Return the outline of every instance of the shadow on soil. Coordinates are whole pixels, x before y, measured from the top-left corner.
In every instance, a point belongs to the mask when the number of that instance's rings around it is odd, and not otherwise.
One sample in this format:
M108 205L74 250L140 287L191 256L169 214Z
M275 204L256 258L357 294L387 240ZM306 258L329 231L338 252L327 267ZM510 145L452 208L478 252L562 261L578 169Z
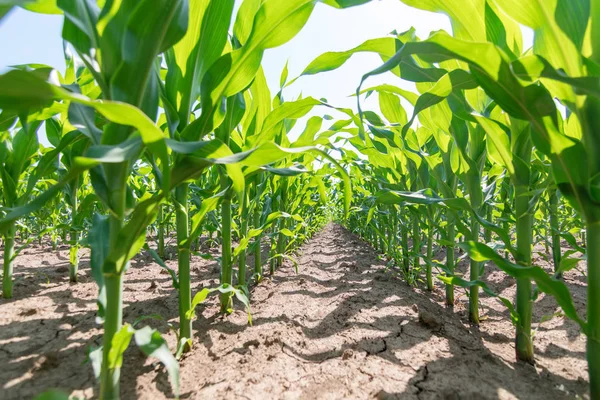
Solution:
M333 310L315 325L286 315L254 319L254 327L275 322L290 323L300 328L306 340L318 340L358 330L371 331L380 336L349 340L340 347L322 352L304 352L300 346L282 344L282 350L304 362L319 363L354 352L365 352L368 357L378 357L405 368L410 360L404 358L410 351L433 340L446 342L446 349L440 357L417 368L404 391L397 393L379 392L377 398L498 398L500 393L507 392L519 398L531 398L531 390L535 385L537 398L557 398L555 387L562 386L567 393L582 395L587 391L586 382L565 379L546 370L515 362L507 362L490 351L486 342L511 346L512 338L502 334L489 334L465 323L466 314L458 314L416 289L407 286L379 265L376 252L367 244L339 226L333 226L335 233L323 248L330 251L315 251L314 255L326 256L335 260L328 262L310 260L316 269L337 273L335 278L325 279L304 273L271 277L273 290L277 291L278 283L293 280L298 283L297 289L281 292L285 296L301 295L314 300L314 308L340 298ZM63 267L69 263L62 263L52 265L30 266L17 273L28 277L16 286L18 297L11 300L0 300L0 308L27 297L43 297L53 305L53 312L48 317L34 308L24 309L20 315L27 320L3 321L0 331L0 361L2 365L0 395L2 399L29 398L49 388L58 387L68 390L88 390L96 385L90 364L86 362L86 349L101 344L101 332L96 322L95 287L90 276L88 259L82 260L80 274L83 284L89 286L84 298L71 292L79 285L69 285ZM145 276L137 274L134 279L126 280L125 290L131 292L124 305L124 320L131 323L141 315L158 314L167 321L176 321L178 314L177 294L170 286L168 275L156 274ZM141 352L132 344L125 354L121 384L123 393L136 394L136 377L159 368L154 383L167 398L173 396L166 372L154 364L148 364ZM195 321L196 338L207 350L213 360L220 359L212 350L214 344L208 332L215 331L231 335L253 328L223 320L217 315ZM219 277L215 262L205 264L193 274L194 286L208 286ZM554 359L565 357L585 358L584 354L553 345L546 348L543 356ZM381 309L383 315L365 323L359 317L363 310ZM552 299L546 298L535 304L542 314L557 308ZM579 335L579 329L565 319L562 327L573 339ZM485 311L491 319L509 319L508 312L497 312L490 308ZM147 324L164 333L169 332L164 322L148 320ZM152 298L139 301L134 296L139 290L152 291ZM147 257L137 258L132 268L143 268L152 261ZM503 290L511 285L509 277L496 284L495 290ZM398 306L413 311L402 314L386 313L386 308L398 310ZM188 392L180 396L185 399L193 394ZM250 256L247 265L253 265ZM268 303L270 296L261 301ZM243 350L235 347L231 352Z

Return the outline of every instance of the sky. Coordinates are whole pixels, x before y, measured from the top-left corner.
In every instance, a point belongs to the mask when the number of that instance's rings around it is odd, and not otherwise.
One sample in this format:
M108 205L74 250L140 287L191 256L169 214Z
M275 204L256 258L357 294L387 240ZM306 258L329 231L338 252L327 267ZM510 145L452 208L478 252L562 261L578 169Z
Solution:
M405 5L399 0L375 0L365 5L339 10L319 3L305 26L297 36L284 45L264 52L263 66L272 95L277 93L281 71L289 60L289 78L295 78L315 58L324 52L348 50L369 39L383 37L395 30L401 32L414 27L419 38L426 38L431 31L443 29L451 33L450 20L444 15L415 9ZM29 63L43 63L64 72L61 35L62 17L36 14L20 9L16 9L0 22L0 71L11 65ZM356 89L363 74L382 64L378 55L362 53L356 55L337 71L301 78L283 92L288 101L299 95L326 98L333 106L356 108L356 100L350 96ZM402 81L390 73L368 79L367 85L372 86L381 83L389 83L408 89L414 88L413 84ZM314 110L310 115L329 113L325 110ZM372 108L376 107L375 98L369 100ZM299 128L305 124L299 123Z

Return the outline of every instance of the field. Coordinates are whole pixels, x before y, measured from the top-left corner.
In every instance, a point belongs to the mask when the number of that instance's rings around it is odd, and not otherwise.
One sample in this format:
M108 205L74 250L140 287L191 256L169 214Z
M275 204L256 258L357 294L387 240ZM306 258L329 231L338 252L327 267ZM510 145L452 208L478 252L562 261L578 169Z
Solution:
M433 399L437 398L538 399L583 397L587 390L585 340L577 325L560 316L535 326L536 367L515 363L512 329L506 309L494 298L482 298L482 315L487 321L477 329L468 323L468 305L462 295L453 311L444 306L444 290L439 284L431 295L421 288L410 288L385 268L377 253L367 244L338 225L329 225L300 249L298 274L290 263L251 289L254 325L248 326L243 308L226 317L220 316L217 301L208 302L201 310L202 319L196 323L195 352L181 360L181 398L324 398ZM96 288L87 268L80 272L80 284L70 285L65 261L68 251L36 246L21 257L22 267L19 277L25 298L2 302L1 338L3 345L11 344L0 355L1 364L7 366L0 375L5 384L0 393L3 399L29 398L49 387L58 387L85 397L93 396L94 375L85 364L85 347L101 341L101 332L94 323ZM143 315L159 314L176 325L177 298L170 288L170 280L153 261L137 256L134 267L125 277L124 320L131 323ZM167 375L153 361L147 360L133 347L125 353L124 369L129 372L122 374L122 396L126 398L155 399L172 397ZM207 286L219 278L215 263L192 259L193 287ZM514 280L492 266L487 279L494 291L513 298L515 291ZM581 274L573 270L564 275L579 308L585 308L585 289ZM557 311L556 301L543 295L535 304L536 322ZM169 331L164 321L150 323L162 332L171 346L176 346L175 335ZM482 382L474 387L471 382Z
M600 21L600 0L401 0L405 9L444 15L452 28L425 35L406 25L384 35L316 56L294 77L288 63L275 76L264 54L293 40L320 9L341 14L380 3L359 0L0 0L0 20L11 18L13 10L55 15L62 22L61 68L38 63L7 66L0 73L0 236L3 259L0 310L0 398L47 400L159 398L240 398L600 399ZM319 73L350 85L351 108L301 91ZM361 69L362 78L347 83L343 69L358 52L374 55L378 66Z

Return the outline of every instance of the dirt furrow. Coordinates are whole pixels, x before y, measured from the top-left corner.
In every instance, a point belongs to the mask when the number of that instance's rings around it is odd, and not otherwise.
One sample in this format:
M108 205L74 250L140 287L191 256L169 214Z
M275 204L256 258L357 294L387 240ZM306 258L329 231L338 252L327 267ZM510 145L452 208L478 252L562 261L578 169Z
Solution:
M268 276L251 291L253 326L248 325L245 311L240 307L227 317L219 316L216 296L198 308L195 326L194 350L181 361L181 397L192 399L219 398L280 399L447 399L559 399L585 395L587 390L583 339L567 320L556 318L539 329L540 343L549 345L536 348L538 363L536 367L515 363L511 321L494 299L482 298L482 314L489 317L480 327L469 326L461 302L452 310L444 307L442 286L432 293L409 287L387 270L372 248L339 225L331 224L305 245L298 254L299 272L288 263L272 277ZM13 352L0 351L0 362L5 366L0 372L0 399L28 398L48 387L58 387L80 395L93 396L94 381L90 365L83 365L86 346L99 342L100 331L91 317L67 323L69 310L94 314L95 287L92 282L82 283L75 291L66 278L57 284L39 285L30 297L1 304L0 346L16 346L20 354L28 353L30 357L8 358ZM131 322L141 315L158 313L176 325L177 298L169 287L170 281L150 259L127 272L125 320ZM158 363L144 358L133 346L126 354L122 375L122 398L158 399L172 396L167 375ZM212 285L218 276L211 262L195 261L194 289ZM160 330L174 347L175 337L162 321L148 321ZM552 308L551 299L543 299L546 308ZM37 307L34 314L18 314ZM68 377L65 371L79 371Z

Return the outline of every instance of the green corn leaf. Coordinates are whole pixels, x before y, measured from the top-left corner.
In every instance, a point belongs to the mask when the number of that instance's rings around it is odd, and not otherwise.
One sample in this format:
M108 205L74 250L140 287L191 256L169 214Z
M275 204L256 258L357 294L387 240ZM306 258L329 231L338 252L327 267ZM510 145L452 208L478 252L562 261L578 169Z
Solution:
M18 4L14 4L33 12L45 14L62 14L62 11L58 8L56 4L57 0L15 0L14 3ZM12 0L8 0L9 3L14 1Z
M589 1L576 1L560 0L555 1L519 0L505 0L501 1L493 0L497 7L519 23L534 29L535 33L534 40L534 48L536 53L549 60L551 64L564 70L569 75L578 76L581 70L582 60L580 54L590 14L590 8Z
M45 14L62 14L61 10L56 6L56 0L3 0L0 4L0 21L11 11L13 7L18 6L27 10L34 12Z
M55 148L59 146L61 140L62 132L62 127L60 123L54 118L50 118L45 121L46 135L48 140Z
M510 300L499 295L494 292L488 287L486 283L480 280L471 281L467 281L459 277L455 276L438 276L438 280L439 279L446 284L458 286L463 288L468 289L475 286L480 287L487 294L492 297L497 298L501 302L509 309L513 323L516 324L519 322L519 316L514 306Z
M478 86L475 80L468 72L460 69L456 69L444 75L441 79L437 81L433 87L419 97L416 101L412 117L403 128L403 135L405 135L419 113L443 101L456 90L462 90L473 89Z
M9 130L16 122L18 117L17 113L13 110L3 110L0 114L0 132L3 132Z
M186 128L182 136L189 140L197 140L216 128L222 123L225 116L223 105L227 98L239 93L250 85L259 71L264 51L285 44L297 34L307 21L315 6L315 0L291 0L283 2L276 0L268 0L263 2L255 15L251 31L247 40L242 47L222 56L211 66L203 80L201 101L203 105L201 116ZM356 4L356 2L329 1L328 4L338 7L349 7Z
M290 230L286 228L281 229L279 232L285 236L290 237L295 237L295 234Z
M156 218L163 194L159 194L137 204L129 220L117 235L118 239L112 247L103 264L103 272L106 274L120 274L124 272L127 262L139 252L145 243L146 233L147 226Z
M457 245L465 250L473 260L481 262L491 260L501 269L508 274L516 278L527 278L535 281L541 291L553 296L568 317L579 324L583 332L587 333L587 323L579 317L576 310L570 293L566 285L561 281L551 278L545 271L539 267L533 266L522 266L514 264L503 258L485 244L469 241Z
M5 215L0 220L0 232L6 231L7 227L19 218L32 213L42 208L47 202L51 200L71 181L77 177L87 168L91 168L91 166L84 166L84 167L73 169L62 179L56 184L52 186L34 199L25 205L13 208ZM6 185L6 180L3 176L3 184ZM5 171L4 167L0 171L1 172Z
M231 151L218 140L214 140L210 142L197 142L190 146L180 146L179 142L169 141L169 145L172 149L187 152L190 156L183 158L173 167L173 177L171 181L174 186L201 173L203 169L216 164L224 164L228 169L228 174L234 181L238 180L243 191L245 179L238 164L246 155L231 155ZM143 247L146 228L156 217L160 203L166 194L162 192L140 203L135 208L130 219L118 235L119 239L107 259L104 266L105 272L120 273L124 270L127 261L133 257ZM216 205L216 198L207 202L207 213L209 206ZM200 221L193 231L195 235L198 232ZM240 177L236 176L232 171L239 171Z
M266 142L274 140L275 136L278 132L277 127L286 119L297 119L303 117L317 105L324 105L321 101L320 101L310 97L293 102L286 102L276 108L265 118L262 131L251 139L253 145L257 145Z
M379 103L382 113L387 120L392 123L402 124L400 125L406 124L408 120L406 112L400 103L400 99L393 93L385 91L379 91Z
M94 144L101 144L102 132L95 124L95 113L93 108L72 102L71 102L68 109L68 119L71 124L82 133L88 137Z
M192 300L191 307L189 311L187 312L186 317L187 319L191 320L196 317L195 316L195 310L197 306L205 301L209 294L217 290L215 289L203 288L203 289L195 294Z
M523 48L523 40L520 25L505 14L499 9L493 1L485 1L485 24L487 40L495 44L503 50L513 58L520 56Z
M114 18L122 20L113 24L107 22L106 29L120 29L118 36L113 39L110 35L110 31L101 32L101 41L107 44L109 39L115 41L111 44L115 65L115 69L111 71L105 68L104 72L111 77L110 85L111 99L125 102L134 105L141 105L156 56L169 48L180 40L187 30L188 16L187 2L182 0L142 0L136 3L134 8L120 7ZM102 26L105 22L99 22ZM109 57L109 53L104 56Z
M265 119L270 113L272 109L271 98L270 92L262 66L258 72L250 88L250 92L254 100L249 111L246 115L247 118L253 118L255 125L255 131L260 132L262 128ZM252 132L248 131L246 136L252 136ZM248 126L248 124L243 121L241 125Z
M357 93L353 93L352 96L355 96L365 94L369 94L373 92L381 93L382 92L395 94L399 95L409 101L410 104L415 105L419 95L413 92L402 89L396 86L391 85L387 84L384 84L362 89Z
M119 331L115 333L113 337L111 347L108 356L108 368L113 369L121 368L123 361L123 355L130 343L135 331L129 324L125 324Z
M319 117L311 117L306 124L306 128L304 130L292 145L292 147L298 147L309 146L314 143L315 139L315 135L319 132L323 123L323 118ZM342 128L332 129L330 130L334 131Z
M34 400L70 400L70 396L66 393L60 390L56 389L53 389L46 391L39 395L34 398Z
M304 71L300 76L307 75L312 75L324 72L332 71L342 66L353 55L360 52L372 52L376 53L381 57L383 61L388 61L394 54L397 49L397 44L401 45L405 42L391 38L381 38L367 41L356 47L347 51L341 52L328 52L316 58ZM421 65L411 58L405 58L388 70L405 79L416 82L434 82L440 79L447 71L437 68L431 68L427 65ZM414 35L414 29L411 30L401 35L403 40L415 40ZM290 83L294 82L297 78Z
M130 104L110 101L93 101L84 96L64 90L47 82L37 74L27 72L19 70L14 70L0 76L0 107L10 109L38 104L44 104L54 99L61 99L92 107L112 122L123 125L132 126L138 130L145 145L162 161L163 171L163 189L170 186L168 179L169 175L169 156L164 133L139 109ZM7 83L6 87L2 85L3 81Z
M285 65L282 71L280 78L280 88L283 88L285 85L287 81L289 74L289 70L288 66L289 64L289 60L287 60Z
M230 293L228 294L234 295L245 305L248 315L248 321L251 326L252 324L252 320L250 312L250 306L249 301L247 295L243 291L232 286L227 284L224 284L216 288L204 288L200 291L195 294L192 300L192 304L190 309L186 315L186 318L191 319L195 318L195 308L200 304L206 300L206 299L211 293L218 292L225 294Z
M186 126L193 104L200 94L200 86L203 77L208 69L222 54L227 41L227 35L231 19L234 0L201 0L190 2L188 29L183 39L173 46L172 50L167 55L168 70L165 84L168 100L177 109L180 121Z
M292 176L296 176L310 172L310 171L305 168L301 165L294 166L285 168L275 168L268 166L262 167L261 169L275 175L281 176L285 176L289 177Z
M204 169L214 165L224 165L227 170L228 176L232 181L235 191L239 194L243 192L245 185L244 175L239 164L242 161L249 155L245 153L234 154L228 146L218 139L204 142L179 142L171 140L167 140L168 147L175 152L186 156L179 158L173 167L172 176L172 182L174 186L198 176Z
M35 124L24 129L20 129L12 139L12 152L8 159L5 163L5 167L9 172L15 182L19 180L21 175L29 165L31 159L38 151L39 146L37 134L37 130L40 124Z
M93 223L88 233L88 244L91 250L90 260L90 264L92 275L98 287L99 292L97 302L99 311L98 312L99 318L103 318L106 307L106 294L104 284L103 266L109 252L109 222L108 217L98 214L94 214L93 219Z
M91 55L91 49L99 48L99 38L96 26L100 12L100 10L95 1L85 0L58 0L57 4L64 13L65 17L62 34L64 40L72 44L75 49L82 54Z
M440 12L449 16L452 23L453 31L456 37L461 39L478 42L485 41L487 37L486 33L485 8L485 2L477 0L466 0L459 3L448 2L444 0L400 0L404 3L412 7L434 12Z
M252 31L255 16L261 5L262 0L243 0L243 1L238 11L235 22L233 31L236 38L242 45L246 43Z
M197 239L202 233L202 223L207 213L208 213L216 209L220 200L226 193L226 191L222 191L214 196L206 199L203 199L201 205L200 209L191 218L191 227L189 236L187 240L180 245L187 247Z
M278 219L283 218L290 218L301 224L305 221L303 219L300 215L290 214L280 211L276 211L269 214L266 218L264 222L261 226L256 228L250 229L246 235L240 239L239 244L234 248L233 253L233 257L237 257L242 251L248 248L251 239L260 235L264 232L275 223ZM286 232L289 232L289 228Z
M197 140L216 128L222 123L225 116L225 110L221 107L227 98L240 92L251 84L259 69L265 49L277 47L292 39L300 30L312 12L315 5L313 0L292 0L283 2L268 0L261 5L256 14L252 30L247 41L241 48L225 54L218 59L207 72L203 80L202 95L202 112L200 117L186 128L182 136L189 140Z
M371 52L379 54L381 58L385 61L394 55L396 51L395 42L394 38L389 37L385 38L371 39L352 49L340 52L328 52L319 56L306 67L300 76L312 75L335 70L339 68L343 65L355 54L363 52Z
M178 397L180 389L179 374L179 366L177 361L169 349L166 342L158 331L147 326L143 328L136 330L134 334L136 344L138 347L146 356L158 359L166 368L170 378L173 391L176 397Z
M76 165L99 165L105 163L122 163L137 158L142 149L142 141L140 137L135 137L135 136L117 145L95 145L90 147L83 156L76 157L74 161Z
M585 94L600 97L600 77L596 76L570 77L556 70L547 60L540 56L536 55L529 55L513 61L511 65L514 71L516 76L522 79L530 81L536 79L543 78L558 81L570 85L577 94ZM568 94L562 94L561 99L568 101L572 97Z
M489 140L486 143L488 147L488 154L492 160L507 169L509 175L514 176L515 174L515 169L513 163L513 156L510 147L510 134L508 128L493 120L480 116L475 116L475 118L479 124L486 132L486 136Z
M577 268L578 264L583 260L585 260L585 258L577 257L563 257L560 261L559 268L556 274L561 274L565 272L567 272L573 269Z
M430 189L424 189L416 192L406 192L387 190L376 194L376 202L380 204L401 204L405 203L414 204L423 204L427 205L443 203L444 199L439 197Z

